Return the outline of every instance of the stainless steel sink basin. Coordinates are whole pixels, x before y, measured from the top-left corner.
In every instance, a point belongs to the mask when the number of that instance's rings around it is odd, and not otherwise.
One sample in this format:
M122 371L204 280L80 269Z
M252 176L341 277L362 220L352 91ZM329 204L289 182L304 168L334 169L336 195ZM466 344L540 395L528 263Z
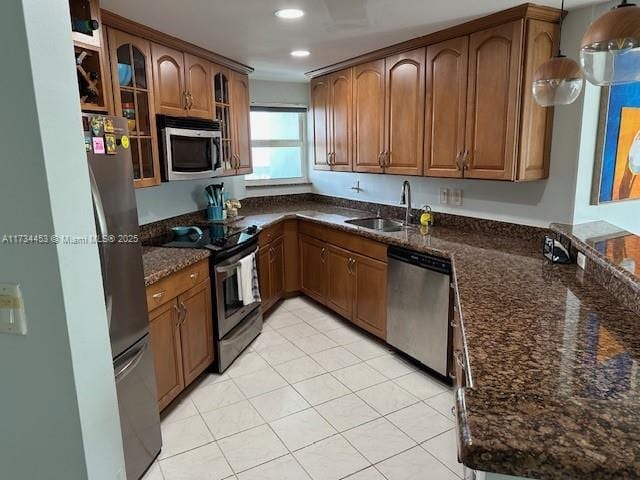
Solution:
M403 230L403 226L402 222L394 220L377 217L373 218L363 218L346 220L345 223L347 223L360 227L378 231L391 232Z

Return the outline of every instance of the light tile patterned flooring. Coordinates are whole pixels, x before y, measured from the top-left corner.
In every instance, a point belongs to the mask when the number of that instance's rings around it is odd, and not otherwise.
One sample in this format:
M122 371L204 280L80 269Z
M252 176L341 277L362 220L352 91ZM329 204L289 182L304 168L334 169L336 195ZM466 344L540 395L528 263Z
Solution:
M409 480L413 479L456 480L462 477L462 467L456 460L454 421L450 411L453 404L452 390L427 375L377 341L308 299L300 297L283 301L266 319L263 332L224 375L206 374L187 390L162 416L163 449L159 459L145 476L144 480L339 480Z

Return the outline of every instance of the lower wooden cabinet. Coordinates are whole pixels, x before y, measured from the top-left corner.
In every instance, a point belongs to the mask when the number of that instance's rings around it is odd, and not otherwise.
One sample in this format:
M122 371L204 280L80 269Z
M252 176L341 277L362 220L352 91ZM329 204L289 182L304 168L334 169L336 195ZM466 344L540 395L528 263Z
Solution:
M353 254L352 270L354 278L353 285L353 322L360 327L381 338L386 338L387 294L387 263L360 255Z
M214 360L212 313L210 280L207 278L195 286L188 288L176 297L167 300L160 306L149 312L151 345L153 351L159 408L163 409L187 386L201 374Z
M332 245L328 245L327 250L326 273L327 286L326 291L326 305L330 308L346 318L352 318L354 298L352 264L353 260L351 252L341 248L336 247Z
M208 279L179 297L179 307L182 312L182 320L179 324L184 378L185 384L189 384L199 376L211 363L214 357L211 294L210 280Z
M154 359L154 365L159 406L160 410L167 406L185 387L182 363L182 353L179 329L179 312L176 299L175 300L151 311L149 315L150 323L150 335Z
M300 234L300 256L301 288L302 292L320 302L360 327L382 339L386 339L386 327L387 263L379 258L386 258L386 247L364 238L327 229L326 236L321 228L314 226L314 233L323 238L317 238L304 234ZM376 256L377 260L354 250ZM336 242L342 246L338 246L329 242Z
M300 238L300 287L301 291L310 297L324 304L326 294L326 274L324 266L325 265L327 252L325 242L301 233Z
M276 302L282 298L285 288L284 237L283 239L282 229L268 229L260 234L260 247L258 255L258 268L261 300L263 312L269 310Z

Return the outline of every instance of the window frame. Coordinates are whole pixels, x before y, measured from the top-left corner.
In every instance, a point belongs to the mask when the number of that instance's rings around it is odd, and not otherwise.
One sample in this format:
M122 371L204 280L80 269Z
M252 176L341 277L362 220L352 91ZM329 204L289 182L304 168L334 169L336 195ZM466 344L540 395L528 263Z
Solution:
M279 186L308 184L308 163L307 126L308 106L297 104L280 104L258 103L252 103L250 107L250 112L255 109L264 108L274 108L293 109L304 109L304 112L295 112L300 114L299 128L300 140L257 140L251 139L251 149L255 148L301 147L301 177L270 179L250 179L245 175L245 183L247 187Z

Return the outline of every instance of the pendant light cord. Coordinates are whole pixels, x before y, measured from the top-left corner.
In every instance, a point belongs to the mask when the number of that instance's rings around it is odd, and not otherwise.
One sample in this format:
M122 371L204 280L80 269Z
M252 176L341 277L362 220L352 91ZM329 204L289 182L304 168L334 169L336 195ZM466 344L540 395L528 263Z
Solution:
M563 25L564 17L564 0L561 0L561 16L559 28L559 35L558 52L557 57L563 57L561 50L562 29Z

